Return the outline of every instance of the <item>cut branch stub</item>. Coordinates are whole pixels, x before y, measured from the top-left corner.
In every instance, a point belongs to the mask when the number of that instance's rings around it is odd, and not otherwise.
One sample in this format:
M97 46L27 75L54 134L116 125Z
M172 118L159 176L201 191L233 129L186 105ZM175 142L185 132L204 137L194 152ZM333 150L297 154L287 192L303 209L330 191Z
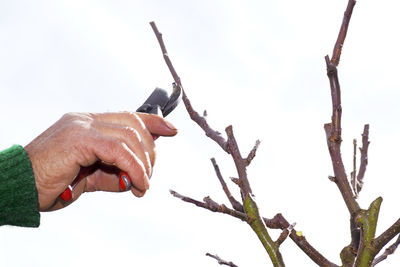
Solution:
M375 237L376 229L380 208L382 202L382 198L380 197L372 202L368 210L363 210L359 213L355 219L356 223L361 229L361 235L360 244L357 255L355 266L371 266L374 259L379 250L373 245L373 241Z

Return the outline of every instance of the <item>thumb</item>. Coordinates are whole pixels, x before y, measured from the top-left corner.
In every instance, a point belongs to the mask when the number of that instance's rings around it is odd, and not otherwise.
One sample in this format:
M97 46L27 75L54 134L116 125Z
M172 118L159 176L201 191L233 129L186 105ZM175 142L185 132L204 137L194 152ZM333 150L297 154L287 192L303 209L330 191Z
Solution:
M135 113L138 115L145 125L145 126L151 134L159 136L173 136L177 134L178 132L177 128L170 122L163 118L159 116L154 114L140 113Z

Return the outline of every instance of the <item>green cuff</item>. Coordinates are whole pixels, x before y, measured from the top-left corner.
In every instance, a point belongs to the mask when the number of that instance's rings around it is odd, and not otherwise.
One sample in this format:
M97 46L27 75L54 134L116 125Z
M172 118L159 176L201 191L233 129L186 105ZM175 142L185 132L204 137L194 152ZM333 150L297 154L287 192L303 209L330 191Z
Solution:
M38 227L40 223L40 215L38 207L38 195L33 172L30 160L26 152L22 146L18 145L15 145L10 148L0 152L0 225L11 225L29 227Z

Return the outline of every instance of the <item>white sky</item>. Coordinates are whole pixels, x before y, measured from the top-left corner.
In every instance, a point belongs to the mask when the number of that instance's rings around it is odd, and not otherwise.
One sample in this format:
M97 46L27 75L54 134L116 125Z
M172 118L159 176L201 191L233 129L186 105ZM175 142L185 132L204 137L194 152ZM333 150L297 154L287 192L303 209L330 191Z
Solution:
M258 154L248 171L251 183L264 217L272 217L280 211L291 222L297 222L296 229L301 230L315 247L330 260L338 264L340 250L350 242L347 210L336 186L326 178L333 173L326 145L323 123L329 122L331 113L329 83L325 73L324 56L332 52L347 0L193 1L93 1L4 1L0 2L0 93L1 150L17 143L24 146L68 111L90 111L94 112L135 110L156 86L169 89L172 80L148 22L154 20L163 34L171 58L197 111L207 110L210 123L220 131L232 123L243 154L248 152L257 138L262 141ZM61 211L42 214L40 229L28 229L4 226L0 228L0 266L219 266L215 260L203 255L207 252L214 253L241 266L272 266L255 235L248 226L229 216L212 213L177 200L168 193L169 188L201 200L207 194L220 203L227 203L209 160L215 156L225 178L236 175L231 160L191 122L181 105L169 118L181 131L175 139L157 139L158 159L150 190L144 199L137 199L128 194L95 193L83 195L76 203ZM357 2L339 67L343 104L343 155L349 173L352 165L352 138L360 138L364 123L371 123L369 164L360 201L364 209L378 196L383 197L378 234L398 219L399 187L398 154L400 147L400 104L398 70L400 39L398 33L400 4L394 0L381 1L361 0ZM287 266L315 266L312 262L289 240L282 245L282 253ZM396 266L400 264L399 252L378 266ZM280 231L271 231L275 238Z

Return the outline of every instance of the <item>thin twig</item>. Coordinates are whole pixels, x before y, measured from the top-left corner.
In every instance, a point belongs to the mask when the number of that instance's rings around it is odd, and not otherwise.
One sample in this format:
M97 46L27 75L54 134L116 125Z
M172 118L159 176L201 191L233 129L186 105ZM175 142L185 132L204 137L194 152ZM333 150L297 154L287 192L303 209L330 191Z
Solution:
M213 130L208 124L207 120L197 112L193 108L190 102L182 85L181 80L176 71L171 61L167 52L166 47L163 40L162 35L157 28L155 22L149 22L155 34L158 41L165 61L167 65L176 84L180 86L182 90L182 99L188 112L191 119L195 122L201 127L208 137L215 141L216 143L220 145L223 150L229 153L227 149L227 143L225 139L221 135L218 131Z
M369 140L369 125L367 124L365 125L364 126L364 130L362 136L362 146L360 149L360 164L359 171L357 177L357 190L358 194L361 190L363 185L363 180L365 175L366 169L368 162L368 148L370 143Z
M246 159L246 165L249 166L254 158L255 158L257 150L261 142L259 141L261 140L256 140L256 142L254 146L250 152L249 153Z
M217 176L227 197L231 204L234 209L241 212L244 212L242 204L233 197L228 187L223 178L218 165L217 164L215 158L212 158L211 161L212 163Z
M185 202L187 202L214 212L222 213L227 214L246 222L249 220L248 216L244 213L234 210L231 209L227 207L223 204L219 204L214 201L210 198L206 198L206 202L202 202L186 196L180 194L170 189L170 193L175 197L180 199Z
M384 253L378 257L374 259L373 263L373 267L374 266L383 261L390 255L394 253L399 245L400 243L400 235L398 235L398 237L394 243L387 248L386 248Z
M275 242L279 247L287 238L293 230L296 224L297 223L292 223L294 224L289 225L289 227L284 229L283 230L278 238Z
M209 254L211 253L206 253L206 256L208 256L217 260L217 262L221 265L225 265L233 267L239 267L233 263L232 261L228 262L222 259L217 255Z
M340 59L341 54L344 43L347 33L354 6L355 6L356 2L355 0L349 0L343 19L342 23L337 40L334 47L331 61L334 66L338 66Z
M156 25L154 21L153 20L150 24L156 36L163 54L164 59L171 73L176 84L180 86L183 89L180 77L178 75L168 55L168 53L162 37L162 35L158 30Z
M400 219L399 219L391 226L372 242L376 250L379 251L391 240L397 235L400 233Z
M357 158L356 159L357 153L357 140L355 139L353 139L353 172L352 170L350 177L351 175L351 185L354 193L354 197L357 198L358 198L357 182L356 178L357 174L356 164Z

